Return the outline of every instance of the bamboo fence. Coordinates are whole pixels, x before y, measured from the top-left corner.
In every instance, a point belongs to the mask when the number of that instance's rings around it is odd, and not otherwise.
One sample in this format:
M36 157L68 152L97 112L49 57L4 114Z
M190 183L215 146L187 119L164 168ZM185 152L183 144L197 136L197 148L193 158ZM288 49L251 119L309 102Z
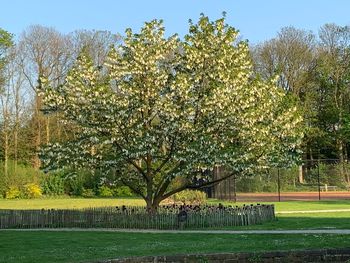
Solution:
M47 228L109 228L132 229L185 229L218 228L236 226L242 226L258 224L269 221L275 220L274 205L250 205L241 207L226 207L219 209L214 209L206 207L186 212L186 218L179 218L179 209L159 208L156 214L149 214L144 207L112 207L60 210L53 209L31 210L0 210L0 229L16 229Z

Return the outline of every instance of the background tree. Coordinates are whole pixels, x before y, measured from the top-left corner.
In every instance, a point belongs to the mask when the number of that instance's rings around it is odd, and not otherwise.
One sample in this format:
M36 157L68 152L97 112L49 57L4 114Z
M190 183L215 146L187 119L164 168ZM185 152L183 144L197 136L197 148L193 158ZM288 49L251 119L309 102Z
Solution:
M319 35L320 41L316 79L318 80L319 94L318 104L322 106L319 109L319 121L321 127L327 135L326 140L328 148L327 152L328 156L339 158L340 162L343 163L348 159L348 153L350 134L348 129L350 121L350 110L349 106L350 94L349 82L350 78L350 27L347 26L343 27L332 24L326 24L320 30ZM350 182L349 174L343 165L343 174L347 182Z
M4 173L7 177L8 167L9 152L10 114L10 95L9 88L6 84L8 79L7 73L6 75L7 70L6 70L10 60L10 50L13 45L13 36L8 32L0 28L0 95L1 111L0 120L1 138L3 154L4 164Z
M71 57L73 51L71 47L69 38L58 32L54 29L45 27L38 25L29 27L22 35L18 45L21 52L18 54L23 73L26 79L26 83L30 87L34 98L33 103L33 114L30 128L33 133L32 137L33 153L33 163L35 167L39 168L40 164L37 154L42 143L49 143L54 135L60 137L61 131L59 123L51 117L43 115L41 111L42 103L41 93L43 88L39 78L44 78L50 81L51 86L56 86L62 83L69 68L72 62ZM54 123L56 127L52 130L57 132L57 134L51 134L50 126Z
M121 36L117 34L113 34L109 31L87 30L77 30L69 35L72 43L72 48L75 54L73 58L76 58L82 50L84 48L91 58L95 66L102 67L104 63L111 46L118 44L121 40Z
M317 123L317 111L316 96L317 98L314 76L316 61L316 42L314 34L308 31L297 29L293 27L285 27L280 30L276 37L256 46L253 50L255 67L258 72L265 80L274 76L278 76L277 84L287 92L298 98L298 105L303 114L305 133L302 146L304 155L302 159L313 159L319 145L320 137L322 133L315 124ZM302 166L300 166L299 175L299 182L304 183Z
M96 68L86 52L81 54L73 67L68 74L64 84L58 88L47 89L45 100L47 110L60 112L64 121L76 125L80 132L80 137L62 144L54 144L49 146L42 156L44 166L52 169L66 167L91 167L95 169L113 169L118 172L118 178L135 192L144 198L150 211L155 211L161 201L175 193L185 189L198 188L216 183L235 174L249 173L258 168L264 168L282 163L287 165L295 161L301 136L300 124L302 119L292 101L281 89L277 88L272 80L262 81L254 77L247 42L236 42L238 32L222 19L210 22L206 16L202 16L197 24L190 23L189 32L181 42L176 35L165 39L162 23L156 20L146 24L137 35L128 28L123 44L111 50L107 58L106 70ZM214 181L210 177L198 183L198 171L212 169L216 165L226 165L233 173Z

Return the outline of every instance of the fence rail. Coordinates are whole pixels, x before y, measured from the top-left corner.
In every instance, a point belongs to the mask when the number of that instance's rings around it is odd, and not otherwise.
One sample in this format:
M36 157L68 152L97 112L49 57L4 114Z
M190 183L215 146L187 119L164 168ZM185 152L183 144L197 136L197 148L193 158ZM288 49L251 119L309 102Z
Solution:
M180 220L178 214L164 209L153 215L148 214L144 207L128 207L123 210L113 207L63 210L0 210L0 228L5 229L18 228L22 229L39 228L111 228L134 229L169 229L188 228L192 229L199 228L215 228L229 226L238 226L260 224L267 221L271 221L275 219L274 205L250 205L241 207L226 207L218 211L213 212L204 210L188 212L185 221Z

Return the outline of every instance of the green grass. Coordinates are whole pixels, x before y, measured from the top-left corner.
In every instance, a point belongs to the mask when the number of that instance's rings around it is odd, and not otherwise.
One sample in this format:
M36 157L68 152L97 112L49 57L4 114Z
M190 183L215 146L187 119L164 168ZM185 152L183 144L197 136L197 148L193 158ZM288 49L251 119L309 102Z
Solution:
M106 232L48 232L42 231L22 232L10 231L0 231L0 262L12 263L19 262L87 262L95 260L133 256L162 255L197 253L213 253L253 251L257 252L279 250L295 250L325 248L340 248L349 247L350 241L350 235L310 235L298 234L290 235L284 234L264 235L194 234L185 233L179 234L116 233ZM350 229L350 212L331 212L327 213L311 213L279 214L278 220L260 225L244 227L226 228L238 230L261 229L273 229L277 230L290 229ZM107 199L57 198L55 199L11 200L0 200L0 209L30 209L53 208L74 208L129 205L144 205L144 200L135 198L125 199ZM343 201L299 202L287 202L275 203L277 211L296 211L344 209L350 209L350 201ZM208 200L212 204L218 204L219 200ZM232 203L220 201L226 205L237 205Z
M12 200L0 199L0 209L59 209L82 208L94 207L115 206L127 205L130 206L140 206L145 205L144 200L139 198L76 198L71 198L63 197L61 198L54 198L32 199L20 199Z
M237 230L287 230L300 229L298 230L307 229L350 229L350 212L332 212L330 213L291 214L285 214L277 216L277 220L272 222L267 222L261 225L257 225L236 227L227 227L224 229Z
M134 256L207 253L242 252L247 251L252 252L313 249L322 248L343 248L349 246L350 239L350 235L287 235L283 234L265 235L194 234L166 234L132 233L90 232L26 232L2 231L0 237L0 262L12 263L19 262L39 262L43 263L48 262L86 262L94 260Z

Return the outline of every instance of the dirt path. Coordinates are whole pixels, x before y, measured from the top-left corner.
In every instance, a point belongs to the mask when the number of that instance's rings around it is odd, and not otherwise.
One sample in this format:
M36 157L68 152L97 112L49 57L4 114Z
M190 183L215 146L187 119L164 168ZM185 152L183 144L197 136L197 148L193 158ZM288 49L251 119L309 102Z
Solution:
M184 233L193 234L239 234L237 235L246 234L333 234L350 235L350 229L318 229L296 230L243 230L239 231L233 230L154 230L150 229L146 230L136 229L106 229L92 228L88 229L74 228L59 228L57 229L0 229L0 231L37 231L60 232L106 232L141 233L154 233L177 234L186 234Z

